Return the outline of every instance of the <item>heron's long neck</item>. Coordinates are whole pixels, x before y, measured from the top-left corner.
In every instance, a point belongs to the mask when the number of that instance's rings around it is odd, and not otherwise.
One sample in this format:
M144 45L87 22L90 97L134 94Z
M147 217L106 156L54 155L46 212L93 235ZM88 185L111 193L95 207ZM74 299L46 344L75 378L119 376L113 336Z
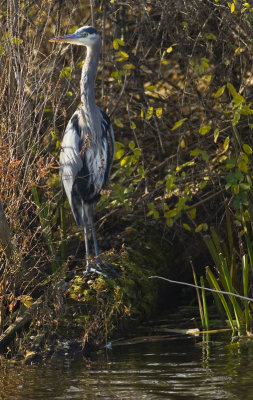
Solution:
M100 53L101 46L99 42L98 45L93 47L87 47L87 52L86 59L84 65L82 69L81 82L81 100L83 107L87 124L90 131L90 135L97 135L100 128L98 126L97 108L95 102L95 95L94 86Z

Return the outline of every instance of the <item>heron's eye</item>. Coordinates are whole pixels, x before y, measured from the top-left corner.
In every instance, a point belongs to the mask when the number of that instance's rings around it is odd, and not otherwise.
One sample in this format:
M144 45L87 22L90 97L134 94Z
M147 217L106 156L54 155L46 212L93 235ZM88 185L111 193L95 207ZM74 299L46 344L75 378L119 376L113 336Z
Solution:
M85 31L83 34L84 37L87 37L88 35L87 31L86 33Z

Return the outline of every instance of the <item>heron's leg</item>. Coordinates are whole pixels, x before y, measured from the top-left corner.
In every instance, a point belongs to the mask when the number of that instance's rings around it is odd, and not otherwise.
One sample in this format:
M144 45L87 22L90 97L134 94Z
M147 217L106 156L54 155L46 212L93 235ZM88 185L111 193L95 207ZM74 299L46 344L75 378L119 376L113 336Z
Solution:
M90 255L88 237L88 226L84 226L85 247L85 248L86 252L86 270L84 275L94 272L107 278L107 275L102 271L100 263L95 262L95 266L89 259ZM98 247L96 237L94 224L92 216L90 219L91 223L92 237L93 237L94 245L94 251L96 258L98 254Z
M113 266L104 262L100 259L99 254L98 245L96 237L96 235L95 226L94 221L92 216L90 219L90 222L92 234L94 246L94 252L96 259L96 264L99 269L99 270L106 268L110 270L110 272L115 273L113 274L119 275L118 273ZM102 274L106 277L107 277L103 272Z
M97 240L96 236L96 232L93 218L92 216L90 219L91 230L93 239L94 247L94 253L95 257L98 257L99 253Z
M85 252L86 264L87 268L89 265L89 258L90 254L89 250L88 233L88 226L86 226L88 225L84 226L84 234L85 244L85 248L86 254Z

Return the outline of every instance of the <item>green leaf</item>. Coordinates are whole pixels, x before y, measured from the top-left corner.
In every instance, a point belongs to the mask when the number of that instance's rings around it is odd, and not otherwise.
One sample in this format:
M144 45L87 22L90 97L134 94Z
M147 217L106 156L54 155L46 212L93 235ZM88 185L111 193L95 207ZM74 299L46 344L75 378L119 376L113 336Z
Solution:
M217 127L214 132L214 143L218 143L217 142L219 135L219 130Z
M129 147L132 151L133 150L135 149L135 145L134 141L130 141L129 143Z
M192 219L195 219L196 217L196 213L197 209L195 208L194 208L190 210L189 209L188 213Z
M223 147L225 152L228 150L229 146L229 137L227 137L224 142Z
M166 221L166 222L168 226L168 227L172 227L174 222L173 219L168 218Z
M147 207L151 210L155 209L155 206L153 202L149 202L148 204L147 202Z
M69 79L71 75L70 73L71 71L71 67L67 66L68 67L63 68L60 74L61 79L62 78L64 77L68 79Z
M203 231L207 231L208 229L208 225L205 223L201 223L203 224L199 224L195 229L196 234L197 233Z
M240 112L239 108L235 111L234 116L232 121L232 125L235 126L237 125L240 119L241 115L241 110Z
M192 156L198 156L201 152L202 150L199 148L197 148L193 150L190 152L191 157Z
M207 58L203 57L201 59L201 64L205 69L209 68L209 60Z
M176 122L172 128L172 132L173 131L177 129L181 126L183 125L183 124L187 119L188 118L184 118Z
M167 218L172 218L176 216L178 213L178 211L175 207L174 209L166 211L164 215L166 219Z
M123 143L116 141L115 142L115 151L117 151L122 148L125 148L125 145Z
M114 71L111 73L111 77L112 77L118 80L121 80L122 75L122 71Z
M186 223L183 223L182 225L185 230L190 231L191 231L191 227Z
M206 126L202 126L199 130L199 132L201 135L205 135L211 130L211 126L209 125L204 125Z
M145 90L146 91L154 92L157 88L157 86L155 85L150 85L146 87Z
M238 164L238 168L241 172L246 173L248 170L248 164L242 159L241 159Z
M235 167L236 163L236 158L230 158L229 160L228 158L226 165L226 169L231 169Z
M18 37L14 37L13 39L13 43L16 45L22 44L23 43L23 39L22 39Z
M153 213L155 219L158 219L159 217L159 212L156 210L154 210Z
M118 61L124 60L128 60L129 56L126 52L122 51L119 51L117 54L119 58L118 57Z
M124 70L128 70L135 69L135 66L132 64L124 64L123 68Z
M239 185L240 189L247 191L250 190L251 187L252 186L247 183L240 183Z
M130 128L131 126L131 129L135 130L136 129L136 125L134 121L131 121Z
M114 119L114 123L117 127L122 128L124 127L123 123L118 119Z
M251 147L247 144L243 144L243 150L247 155L251 155L253 151Z
M234 87L231 83L227 83L227 87L229 91L233 98L234 103L238 106L239 105L245 102L246 101L244 97L237 93Z
M139 158L141 155L141 149L139 148L133 148L132 150L134 153L135 158L138 159L139 159Z
M205 34L206 39L212 40L216 40L216 35L215 35L212 33L209 33Z
M226 87L226 85L223 85L223 86L219 88L216 92L217 93L213 93L212 95L214 98L218 98L223 94Z

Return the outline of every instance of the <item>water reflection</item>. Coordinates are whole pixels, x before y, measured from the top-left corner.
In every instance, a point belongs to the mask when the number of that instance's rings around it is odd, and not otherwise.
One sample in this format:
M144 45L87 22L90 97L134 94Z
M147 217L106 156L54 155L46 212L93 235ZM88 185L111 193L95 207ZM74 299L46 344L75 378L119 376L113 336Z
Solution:
M185 399L189 400L199 398L207 400L220 399L236 399L251 400L253 391L253 343L248 341L237 343L230 343L229 336L221 337L217 335L200 339L180 335L156 342L150 342L115 347L95 363L77 362L68 363L64 362L50 363L46 365L24 366L19 366L4 362L0 362L0 399L30 400L45 399L63 400L68 399L163 399Z

